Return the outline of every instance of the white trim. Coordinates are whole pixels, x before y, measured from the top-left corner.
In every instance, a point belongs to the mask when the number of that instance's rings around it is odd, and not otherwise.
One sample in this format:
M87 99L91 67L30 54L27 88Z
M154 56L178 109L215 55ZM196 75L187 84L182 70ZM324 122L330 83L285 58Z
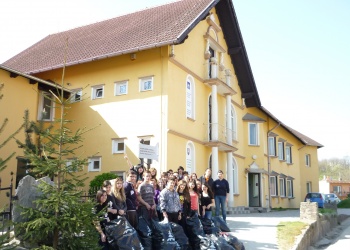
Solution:
M98 84L100 85L91 86L91 99L93 100L98 99L102 99L104 96L104 84Z
M117 96L124 95L128 94L128 81L126 80L124 81L119 81L114 83L114 95Z
M154 86L152 85L154 85L154 81L153 76L149 76L147 77L143 77L139 78L139 91L141 92L152 91Z
M125 139L121 138L117 139L112 139L112 154L120 154L125 153ZM122 149L119 149L120 144L122 144Z
M88 160L88 172L96 172L101 171L102 157L98 156L100 157L89 157ZM96 162L98 162L98 167L100 168L94 168L94 166Z
M55 116L55 103L53 100L54 96L49 92L45 91L40 91L39 94L39 100L38 109L37 120L49 121L53 121ZM49 111L49 117L47 118L42 118L42 115L44 110L47 111L46 109L50 110ZM44 100L45 99L50 103L45 103ZM44 106L45 104L45 108Z
M186 91L185 90L186 96L186 101L185 105L186 109L186 118L189 118L195 120L195 83L194 79L191 75L187 75L186 80L186 87L185 85ZM188 82L190 86L190 90L188 90Z
M259 123L248 122L248 145L255 146L259 146ZM251 140L250 125L255 125L256 127L256 136L255 134L256 138L255 138L256 140L256 144L251 144Z

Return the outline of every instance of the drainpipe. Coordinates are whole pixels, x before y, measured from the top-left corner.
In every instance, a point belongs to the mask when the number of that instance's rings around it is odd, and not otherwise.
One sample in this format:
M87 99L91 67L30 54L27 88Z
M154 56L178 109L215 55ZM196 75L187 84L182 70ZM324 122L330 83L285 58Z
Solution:
M278 122L278 124L267 132L267 148L268 152L267 150L268 166L268 189L269 205L269 206L270 211L272 207L271 206L271 198L270 181L271 169L271 165L269 151L269 136L272 131L280 126L280 122Z

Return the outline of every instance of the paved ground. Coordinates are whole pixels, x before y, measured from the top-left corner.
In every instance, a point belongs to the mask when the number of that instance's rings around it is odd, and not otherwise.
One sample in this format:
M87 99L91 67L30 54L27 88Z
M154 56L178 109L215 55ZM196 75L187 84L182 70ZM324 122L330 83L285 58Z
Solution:
M244 243L245 249L250 250L263 250L278 249L277 240L277 225L282 221L298 221L300 216L299 210L289 210L285 211L277 211L266 213L258 213L231 215L227 218L227 223L232 231L232 234ZM350 249L350 218L349 218L333 232L333 239L323 239L328 241L328 248L324 246L320 248L314 248L312 247L308 250L320 249L335 250L346 249ZM345 214L350 215L350 209L338 209L338 214Z
M250 250L263 250L278 249L277 240L277 225L282 221L298 221L300 216L299 210L288 210L286 211L281 211L265 213L237 214L227 217L227 223L231 230L233 235L243 242L245 249Z

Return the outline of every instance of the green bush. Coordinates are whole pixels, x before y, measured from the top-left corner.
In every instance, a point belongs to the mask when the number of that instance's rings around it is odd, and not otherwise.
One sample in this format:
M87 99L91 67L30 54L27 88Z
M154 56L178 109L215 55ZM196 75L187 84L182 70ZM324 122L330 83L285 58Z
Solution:
M343 200L338 204L338 208L350 208L350 199L348 198Z
M103 187L103 183L105 180L109 180L114 179L118 177L119 176L113 173L104 173L99 175L98 175L90 182L89 187L90 187L89 192L90 195L96 194L97 190L98 190Z

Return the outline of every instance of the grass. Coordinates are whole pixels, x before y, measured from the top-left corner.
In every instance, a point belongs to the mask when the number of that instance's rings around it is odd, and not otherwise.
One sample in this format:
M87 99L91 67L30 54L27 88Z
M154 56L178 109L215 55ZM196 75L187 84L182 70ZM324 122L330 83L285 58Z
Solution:
M287 250L292 248L295 242L297 236L298 236L302 233L302 229L307 228L308 224L298 221L292 222L288 221L286 222L280 222L277 226L277 237L278 245L280 250Z

